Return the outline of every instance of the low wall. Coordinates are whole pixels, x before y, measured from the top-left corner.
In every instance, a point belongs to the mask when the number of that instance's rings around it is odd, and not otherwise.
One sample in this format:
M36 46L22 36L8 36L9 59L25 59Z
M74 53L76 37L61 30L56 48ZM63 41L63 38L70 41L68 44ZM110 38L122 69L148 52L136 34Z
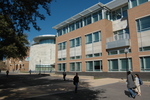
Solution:
M94 76L96 78L121 78L126 79L127 73L125 72L78 72L79 76L81 75L86 76ZM141 79L146 81L150 81L150 72L132 72L133 76L135 74L139 74L139 75ZM75 72L65 72L69 75L75 75ZM55 72L55 74L62 74L62 72Z

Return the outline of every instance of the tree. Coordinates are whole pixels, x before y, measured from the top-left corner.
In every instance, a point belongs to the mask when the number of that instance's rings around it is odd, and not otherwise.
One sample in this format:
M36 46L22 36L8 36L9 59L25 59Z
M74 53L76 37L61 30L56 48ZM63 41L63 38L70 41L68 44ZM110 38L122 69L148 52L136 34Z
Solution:
M27 36L23 33L25 30L30 31L30 25L32 25L35 29L39 31L40 29L36 22L37 18L41 19L39 20L44 20L45 18L45 16L38 11L40 7L41 8L45 9L48 15L50 15L50 12L49 5L52 0L1 0L0 3L0 59L2 59L4 57L11 58L9 57L16 58L22 58L26 56L27 46L28 42L27 40Z

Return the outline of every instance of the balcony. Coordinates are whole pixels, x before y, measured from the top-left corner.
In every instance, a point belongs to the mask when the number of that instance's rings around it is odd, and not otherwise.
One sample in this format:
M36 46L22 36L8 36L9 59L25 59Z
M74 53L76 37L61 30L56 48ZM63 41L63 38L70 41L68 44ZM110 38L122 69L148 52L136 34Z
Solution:
M105 41L107 41L106 45L106 49L110 49L122 47L130 46L129 38L130 40L129 34L125 33L121 34L114 35L113 37L106 38L108 39Z

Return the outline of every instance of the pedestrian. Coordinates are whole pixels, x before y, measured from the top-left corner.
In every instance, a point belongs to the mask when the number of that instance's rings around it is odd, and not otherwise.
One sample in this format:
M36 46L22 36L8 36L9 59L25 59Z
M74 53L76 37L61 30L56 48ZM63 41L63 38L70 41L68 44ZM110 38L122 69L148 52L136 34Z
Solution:
M0 68L0 72L1 74L1 70Z
M78 85L79 81L79 77L77 72L73 79L73 82L75 86L75 93L77 93Z
M129 97L133 97L135 100L136 94L136 93L132 90L136 88L134 81L134 78L130 71L128 71L127 74L127 86L128 90L130 93Z
M64 82L66 79L66 75L67 75L65 71L63 72L63 76Z
M8 78L9 71L10 70L6 70L6 75Z
M136 87L135 91L137 92L140 97L141 95L141 91L140 84L141 86L140 82L140 78L138 74L135 74L135 83Z
M32 72L30 68L29 72L31 76L31 74Z

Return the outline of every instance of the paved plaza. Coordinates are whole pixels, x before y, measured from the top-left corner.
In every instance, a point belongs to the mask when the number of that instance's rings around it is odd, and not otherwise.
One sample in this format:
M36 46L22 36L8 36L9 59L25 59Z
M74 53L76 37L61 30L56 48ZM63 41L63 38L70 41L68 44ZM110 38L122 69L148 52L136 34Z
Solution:
M74 92L74 86L72 81L73 77L73 75L67 75L66 79L68 80L64 81L63 80L61 75L57 75L53 73L51 74L45 74L41 75L35 74L29 75L28 73L24 74L20 73L15 73L11 72L9 76L7 77L3 71L0 75L0 100L130 100L134 99L128 97L128 92L126 87L125 78L124 80L120 79L108 78L99 79L95 79L91 76L80 76L79 74L80 79L79 88L77 93ZM144 82L144 85L141 86L142 94L142 96L136 96L135 100L150 100L150 83L148 82Z

